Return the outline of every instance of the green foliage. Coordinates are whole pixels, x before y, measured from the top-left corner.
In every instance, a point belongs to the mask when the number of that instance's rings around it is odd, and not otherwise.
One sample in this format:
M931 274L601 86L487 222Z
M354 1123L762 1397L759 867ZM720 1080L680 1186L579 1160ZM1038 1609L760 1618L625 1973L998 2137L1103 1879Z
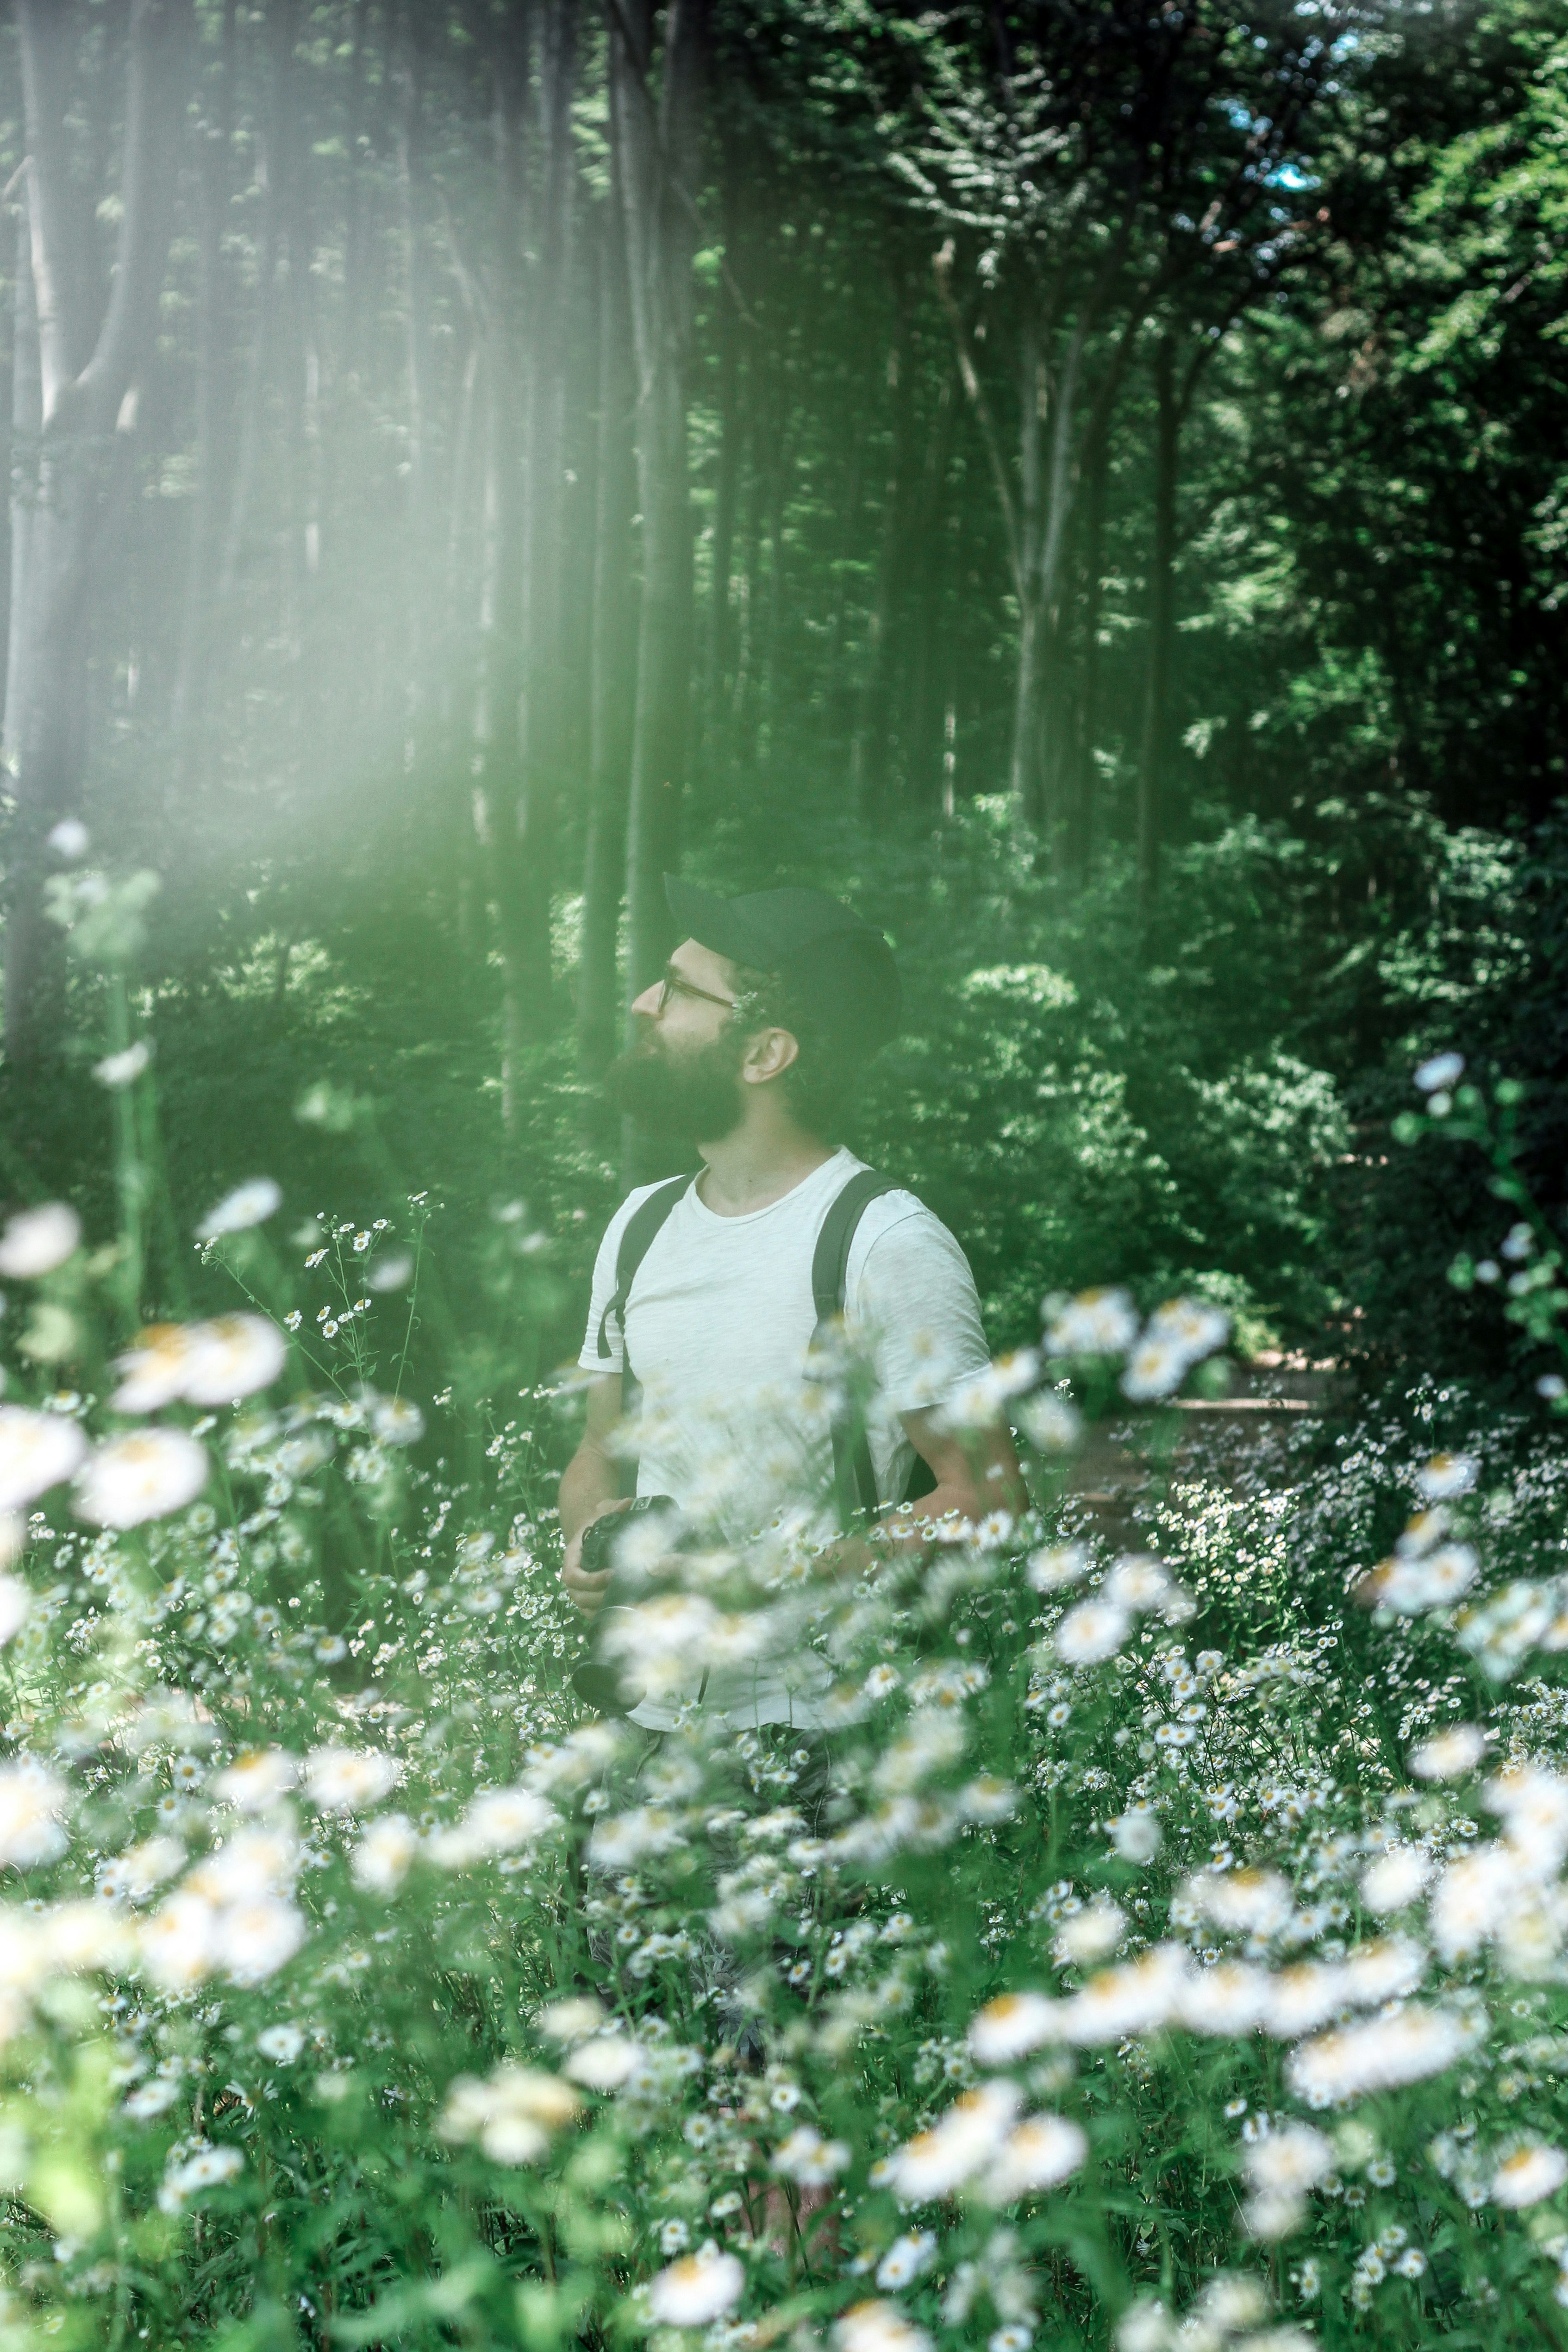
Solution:
M1113 1297L1052 1302L1043 1361L1009 1360L949 1404L961 1427L1009 1410L1032 1444L1033 1512L826 1574L809 1530L721 1546L694 1526L623 1646L654 1687L768 1622L820 1648L835 1685L830 1748L690 1708L660 1741L579 1715L539 1432L570 1394L490 1389L538 1251L492 1259L494 1339L452 1331L445 1385L410 1399L406 1337L434 1277L421 1202L399 1234L351 1219L286 1238L256 1189L215 1211L204 1255L247 1298L302 1300L296 1354L271 1405L265 1324L147 1335L114 1371L117 1253L78 1245L57 1218L0 1236L24 1296L72 1318L77 1391L7 1406L0 1474L31 1515L5 1616L0 2134L9 2188L5 2330L16 2347L501 2345L643 2341L671 2352L708 2325L854 2352L1049 2339L1166 2347L1183 2315L1239 2347L1380 2340L1533 2345L1565 2286L1561 1867L1568 1845L1559 1447L1430 1382L1249 1497L1192 1459L1161 1508L1158 1556L1110 1557L1060 1484L1073 1414L1134 1413L1155 1464L1169 1454L1163 1402L1217 1332L1202 1316L1145 1328ZM1068 1012L1061 984L1007 965L972 992ZM204 1448L205 1492L157 1490L156 1447ZM93 1452L69 1488L36 1450L74 1430ZM204 1409L215 1345L240 1404Z

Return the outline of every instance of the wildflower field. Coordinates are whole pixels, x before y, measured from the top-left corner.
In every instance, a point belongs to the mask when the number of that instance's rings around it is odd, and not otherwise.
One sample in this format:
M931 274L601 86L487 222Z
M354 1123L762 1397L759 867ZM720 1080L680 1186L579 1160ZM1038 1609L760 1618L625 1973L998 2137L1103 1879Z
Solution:
M737 1549L694 1525L639 1536L653 1585L610 1646L649 1689L789 1638L821 1649L836 1690L827 1762L787 1730L737 1733L696 1705L661 1739L586 1710L569 1679L583 1638L559 1588L552 1472L579 1407L573 1386L507 1373L549 1277L551 1242L512 1210L496 1220L492 1333L451 1325L425 1198L363 1221L302 1208L259 1178L215 1206L194 1236L200 1309L150 1331L133 1327L153 1113L146 1058L125 1037L102 1066L120 1118L121 1232L94 1235L59 1202L16 1213L0 1234L9 1360L0 1434L5 1534L0 1970L5 2347L625 2346L1026 2352L1031 2344L1290 2352L1307 2342L1553 2343L1568 2320L1568 2016L1564 2012L1568 1781L1560 1376L1542 1374L1539 1412L1505 1417L1438 1381L1288 1447L1270 1476L1218 1480L1172 1452L1181 1390L1224 1387L1225 1317L1195 1300L1139 1312L1116 1290L1046 1299L1039 1344L1000 1360L947 1408L957 1428L1012 1421L1036 1506L828 1574L823 1496ZM1499 1255L1453 1269L1550 1349L1563 1305L1555 1251L1510 1170L1516 1087L1467 1087L1456 1056L1425 1066L1405 1140L1441 1129L1492 1156ZM1084 1431L1124 1423L1154 1470L1138 1551L1108 1548L1070 1481ZM821 1366L823 1410L854 1413L860 1385L850 1360Z

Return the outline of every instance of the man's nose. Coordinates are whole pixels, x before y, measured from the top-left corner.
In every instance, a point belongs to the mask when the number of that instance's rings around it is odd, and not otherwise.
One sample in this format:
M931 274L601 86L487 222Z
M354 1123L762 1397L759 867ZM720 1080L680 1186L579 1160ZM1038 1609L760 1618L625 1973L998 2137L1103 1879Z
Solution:
M661 982L653 982L632 1003L630 1008L631 1014L656 1020L660 1010Z

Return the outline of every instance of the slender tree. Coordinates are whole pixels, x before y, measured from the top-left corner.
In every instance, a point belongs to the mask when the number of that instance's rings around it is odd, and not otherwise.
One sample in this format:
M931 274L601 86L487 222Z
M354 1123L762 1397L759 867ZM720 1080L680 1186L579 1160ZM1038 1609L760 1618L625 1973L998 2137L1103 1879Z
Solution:
M661 967L672 940L662 877L679 862L683 798L689 760L694 628L694 558L686 423L694 317L692 267L699 222L695 201L700 157L700 110L707 43L707 0L669 0L657 59L653 0L610 0L611 117L623 209L637 381L636 451L642 523L642 593L628 835L629 980L636 992Z
M137 420L137 385L155 323L172 228L193 30L192 0L134 0L128 34L120 223L108 299L96 300L91 235L71 173L69 120L77 14L58 0L18 0L27 146L28 264L37 334L39 443L36 504L26 529L26 569L17 601L19 622L5 723L17 808L11 855L5 944L5 1046L16 1060L36 1059L54 1044L54 1021L46 1004L48 932L39 894L47 834L80 803L88 752L83 730L91 614L99 587L111 506L130 463Z

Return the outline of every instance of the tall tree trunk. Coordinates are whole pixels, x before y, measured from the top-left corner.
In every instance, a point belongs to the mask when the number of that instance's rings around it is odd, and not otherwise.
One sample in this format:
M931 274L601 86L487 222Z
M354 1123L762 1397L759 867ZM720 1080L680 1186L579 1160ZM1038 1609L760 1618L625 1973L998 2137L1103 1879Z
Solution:
M345 199L343 319L343 366L346 376L357 377L362 365L362 329L364 300L364 171L361 150L365 139L366 65L371 0L354 0L346 130L348 152Z
M222 245L228 214L239 0L225 0L218 55L208 79L203 118L198 126L198 299L195 425L197 478L186 564L185 591L171 717L172 772L177 795L183 802L204 762L207 688L213 646L211 625L221 550L224 484L227 475L229 350Z
M704 721L705 740L711 749L726 737L726 685L730 673L732 641L731 593L743 431L739 405L741 320L737 291L743 268L741 250L742 163L730 114L725 110L721 124L721 184L723 268L717 289L718 422L719 438L714 489Z
M1153 530L1149 604L1149 636L1136 804L1136 864L1139 905L1146 912L1156 890L1168 757L1170 681L1175 615L1175 562L1180 409L1176 390L1174 339L1168 331L1161 335L1155 356L1157 414Z
M496 49L494 121L497 197L497 260L491 294L481 626L481 682L477 724L480 784L475 811L489 862L503 956L511 952L511 927L517 893L519 808L521 797L526 527L517 404L522 339L519 315L526 183L523 142L532 52L532 11L517 6L500 21ZM508 964L503 1014L502 1126L511 1134L518 1116L514 973Z
M620 156L638 383L636 434L639 494L643 523L643 591L628 837L630 985L638 993L659 971L673 941L663 877L678 863L683 798L689 752L693 620L693 541L687 446L687 385L693 331L692 266L695 246L701 93L706 46L708 0L670 0L664 12L662 68L657 100L650 89L654 0L631 0L615 9L610 37L612 124Z
M1041 740L1045 668L1045 616L1039 569L1041 537L1042 472L1041 442L1046 400L1046 381L1037 297L1031 285L1024 292L1018 355L1018 389L1019 418L1016 584L1019 626L1009 764L1009 788L1016 811L1029 824L1039 826L1043 815Z
M548 1027L551 1002L551 914L556 818L565 758L567 709L563 671L566 573L563 510L570 318L570 288L575 183L571 110L576 68L576 0L547 0L542 28L540 89L542 151L530 318L525 570L525 679L518 795L510 817L510 872L505 877L501 932L507 970L508 1052L512 1056Z
M272 55L268 105L257 163L262 177L262 212L256 309L237 424L235 462L218 572L217 598L220 608L232 599L238 585L260 456L267 382L271 366L277 303L277 283L290 135L289 82L291 78L296 0L274 0L267 25Z
M622 219L613 201L603 225L601 245L600 331L588 828L585 846L583 924L577 992L579 1076L591 1088L613 1056L619 1023L618 933L625 870L626 822L635 696L636 590L632 569L632 525L636 492L632 420L635 396ZM585 1112L585 1129L600 1136L602 1122Z
M168 254L193 29L193 0L134 0L127 47L127 89L117 265L101 319L88 310L90 247L84 256L68 169L67 121L75 17L54 0L19 0L18 15L28 152L29 262L38 325L40 443L39 494L29 529L21 631L5 726L16 801L5 937L5 1043L16 1061L35 1060L53 1045L47 980L49 934L38 892L48 830L80 800L86 750L80 719L87 701L88 633L101 566L107 501L118 470L114 449L134 425L133 386L152 339Z
M862 820L874 822L884 803L891 748L890 721L894 616L910 547L911 462L915 373L912 345L913 291L907 269L900 262L894 269L894 321L886 370L890 439L875 578L868 622L865 667L851 753L851 789Z
M416 174L423 131L423 50L422 0L408 0L402 29L402 105L396 131L399 218L403 266L402 318L406 391L407 503L404 527L406 659L404 679L405 767L413 765L429 690L429 650L423 631L424 585L432 555L430 455L429 318L421 213Z
M1070 875L1086 875L1092 856L1096 787L1094 755L1098 724L1101 617L1103 608L1104 527L1111 444L1108 425L1093 434L1084 457L1087 480L1083 569L1083 651L1076 719L1075 768L1065 826L1064 864Z
M922 556L915 581L912 622L904 680L903 738L904 797L912 809L926 814L939 803L944 761L942 693L938 658L943 602L951 548L948 491L958 410L955 383L950 374L942 384L924 461L919 515L913 539Z
M42 406L38 321L31 262L31 227L27 174L24 174L19 189L13 326L12 459L10 509L10 588L8 610L5 716L6 747L11 749L25 635L26 598L32 531L37 506Z

